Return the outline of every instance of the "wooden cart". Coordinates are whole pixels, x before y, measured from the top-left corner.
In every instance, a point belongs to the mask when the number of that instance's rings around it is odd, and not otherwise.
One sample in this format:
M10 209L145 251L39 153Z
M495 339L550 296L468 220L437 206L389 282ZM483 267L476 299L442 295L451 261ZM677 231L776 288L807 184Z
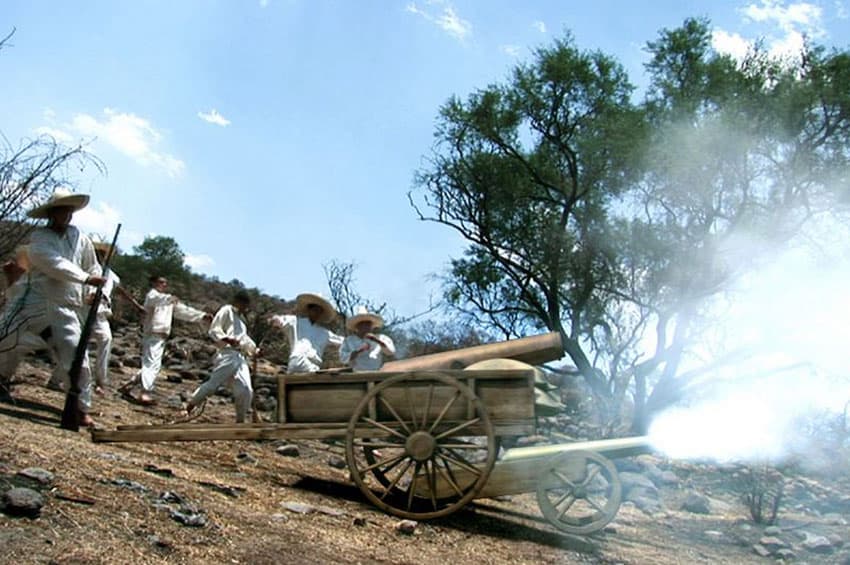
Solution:
M535 430L533 376L531 371L446 371L382 372L313 375L290 375L278 377L278 406L276 422L265 424L193 424L121 426L116 430L93 430L92 437L95 442L284 439L344 439L348 466L353 480L368 499L382 510L405 518L426 519L449 515L475 498L484 486L495 464L501 436L531 435ZM448 490L445 495L436 495L440 484L445 484Z
M616 470L607 457L621 457L647 451L644 438L512 449L497 463L501 437L532 435L535 430L533 370L444 370L277 376L278 400L276 422L260 424L185 424L120 426L115 430L93 430L92 437L95 442L284 439L344 439L347 463L353 481L371 503L390 514L418 520L441 517L453 513L474 499L536 491L541 512L557 529L576 534L588 534L604 527L616 514L621 499Z

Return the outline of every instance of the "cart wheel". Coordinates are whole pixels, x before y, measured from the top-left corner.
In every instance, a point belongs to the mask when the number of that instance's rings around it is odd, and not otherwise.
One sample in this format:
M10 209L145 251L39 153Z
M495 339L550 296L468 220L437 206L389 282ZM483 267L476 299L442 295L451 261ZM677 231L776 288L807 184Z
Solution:
M472 500L485 484L495 462L498 450L493 428L485 406L467 386L453 377L437 373L414 373L393 377L379 383L367 393L353 413L347 429L346 456L351 477L369 501L384 511L401 517L419 520L449 515Z
M621 501L622 489L615 466L610 460L594 452L581 450L562 454L549 459L538 480L537 491L538 505L545 518L557 528L568 533L585 535L600 530L613 519L617 512Z

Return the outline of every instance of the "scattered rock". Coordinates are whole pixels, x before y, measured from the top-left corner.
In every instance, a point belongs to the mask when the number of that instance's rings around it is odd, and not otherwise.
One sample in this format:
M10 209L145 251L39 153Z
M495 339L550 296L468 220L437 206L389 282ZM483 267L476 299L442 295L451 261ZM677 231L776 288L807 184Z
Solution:
M681 506L682 510L697 514L710 514L711 510L709 497L695 492L690 492Z
M275 521L281 522L286 521L290 518L284 514L280 513L275 513L271 515L272 520Z
M52 484L54 477L53 473L41 468L35 467L29 467L18 472L17 475L37 482L43 485L48 485Z
M35 518L39 516L44 503L44 497L38 492L28 488L20 487L16 487L7 491L2 498L2 504L4 512L12 516L21 516Z
M167 468L161 468L151 464L147 464L144 466L144 470L151 473L171 478L175 476L172 470Z
M801 544L803 548L810 552L820 554L828 554L833 552L834 548L832 543L826 536L809 534Z
M283 508L292 512L300 514L309 514L315 512L316 508L311 505L303 503L295 502L282 502L281 505Z
M316 506L315 511L319 513L334 517L340 517L345 515L344 511L329 507L323 506Z
M290 444L285 444L287 445L282 445L276 448L275 452L279 455L287 457L299 457L300 453L299 449L296 445Z
M771 554L776 553L780 549L784 548L789 545L775 536L765 536L760 539L758 543L762 546L766 548Z
M156 535L150 535L146 537L147 542L157 549L162 549L168 550L172 549L172 544Z
M181 509L171 509L170 514L171 518L185 526L192 527L202 527L206 525L207 521L206 517L203 514L188 506L181 506Z
M347 466L346 460L337 455L331 455L328 459L328 466L338 469L345 469Z
M237 498L243 494L246 490L245 488L220 484L206 481L198 481L198 484L209 488L232 498Z
M167 375L166 376L166 381L172 383L178 384L183 382L183 377L180 376L175 374L169 374Z
M764 534L767 536L776 536L781 535L782 531L780 530L782 529L777 526L770 526L766 528L765 527Z
M355 517L353 520L352 524L355 526L361 526L359 527L365 526L367 525L367 521L365 518L359 517Z
M658 497L658 489L649 478L641 474L629 472L624 472L619 474L620 479L627 499L631 499L644 496Z
M705 536L711 540L716 542L721 540L724 538L724 534L722 532L714 530L708 530L703 532Z
M789 548L784 548L777 551L775 555L777 558L790 561L796 558L796 554Z
M402 520L395 525L395 530L399 533L407 535L413 535L417 528L419 522L412 520Z
M240 452L236 457L237 462L249 464L257 464L257 459L253 456L246 452Z
M758 555L762 557L769 557L771 554L769 550L763 546L759 544L754 544L753 547L754 552Z
M836 534L830 534L826 536L826 537L834 547L841 547L844 545L844 541L840 535Z
M135 481L130 480L122 478L113 479L109 482L114 485L131 490L135 492L141 493L145 493L149 491L149 488Z

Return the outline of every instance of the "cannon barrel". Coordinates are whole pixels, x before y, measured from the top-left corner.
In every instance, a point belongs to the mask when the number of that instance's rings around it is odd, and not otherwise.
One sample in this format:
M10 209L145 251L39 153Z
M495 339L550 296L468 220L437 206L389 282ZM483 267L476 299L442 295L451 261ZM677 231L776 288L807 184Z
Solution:
M565 354L560 332L553 332L545 334L475 346L449 351L425 355L385 363L380 371L406 371L423 370L462 369L474 363L485 360L500 358L512 359L533 365L540 364L560 359Z

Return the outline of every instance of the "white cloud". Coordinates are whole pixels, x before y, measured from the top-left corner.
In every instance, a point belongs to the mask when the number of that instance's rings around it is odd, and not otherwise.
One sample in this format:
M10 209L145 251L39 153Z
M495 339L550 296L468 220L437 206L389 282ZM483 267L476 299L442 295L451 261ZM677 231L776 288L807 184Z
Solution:
M761 5L751 4L741 10L746 17L756 22L776 24L782 30L787 33L795 31L800 31L816 37L825 34L821 21L823 13L821 7L805 2L794 3L786 5L781 0L761 0Z
M842 0L836 0L834 4L835 8L836 16L839 19L844 20L850 18L850 11L848 11L847 5Z
M106 241L114 232L117 225L120 221L121 215L119 211L106 202L101 201L95 204L91 203L86 207L74 214L74 224L87 233L103 237L98 238Z
M39 135L46 135L54 138L57 142L68 145L72 144L75 141L72 135L60 129L48 126L43 126L35 129L35 132Z
M463 41L472 34L472 24L459 16L452 5L448 2L444 0L427 1L424 9L419 7L414 1L406 5L405 10L410 13L417 15L432 23L457 39ZM436 7L442 7L441 13Z
M546 33L548 31L544 22L539 20L532 23L532 27L535 28L538 32L542 33Z
M199 112L197 114L199 118L206 122L224 127L230 125L231 121L226 118L213 108L208 113Z
M518 57L521 52L520 46L507 44L509 45L504 45L500 46L500 50L504 53L512 57Z
M269 0L259 0L259 6L262 8L266 8L269 4Z
M729 55L738 60L743 59L752 46L751 42L740 35L736 33L730 33L718 28L713 31L712 36L712 45L714 49L720 53Z
M208 255L202 254L195 255L187 253L184 258L184 263L193 270L197 271L214 266L215 262L213 258Z
M86 207L75 213L73 223L97 241L111 241L117 226L121 221L122 216L121 212L108 203L103 201L91 203ZM122 228L119 236L118 247L125 250L140 244L144 238L141 233Z
M760 3L751 3L738 11L744 16L745 23L754 23L769 27L763 37L768 54L772 57L785 59L797 57L804 45L806 37L815 38L827 36L823 23L823 11L821 7L807 2L800 2L787 4L781 0L760 0ZM712 44L717 51L728 54L739 60L754 46L754 40L747 39L739 34L716 28L713 33Z
M105 108L102 116L98 117L83 113L74 115L70 123L59 127L46 126L37 128L35 132L53 135L57 140L66 142L77 137L92 137L110 146L144 166L153 166L162 170L172 177L178 177L186 169L183 161L167 153L158 151L157 147L163 139L162 133L151 124L149 120L130 113L119 112L110 108ZM45 114L45 119L52 121L52 110L50 114Z

